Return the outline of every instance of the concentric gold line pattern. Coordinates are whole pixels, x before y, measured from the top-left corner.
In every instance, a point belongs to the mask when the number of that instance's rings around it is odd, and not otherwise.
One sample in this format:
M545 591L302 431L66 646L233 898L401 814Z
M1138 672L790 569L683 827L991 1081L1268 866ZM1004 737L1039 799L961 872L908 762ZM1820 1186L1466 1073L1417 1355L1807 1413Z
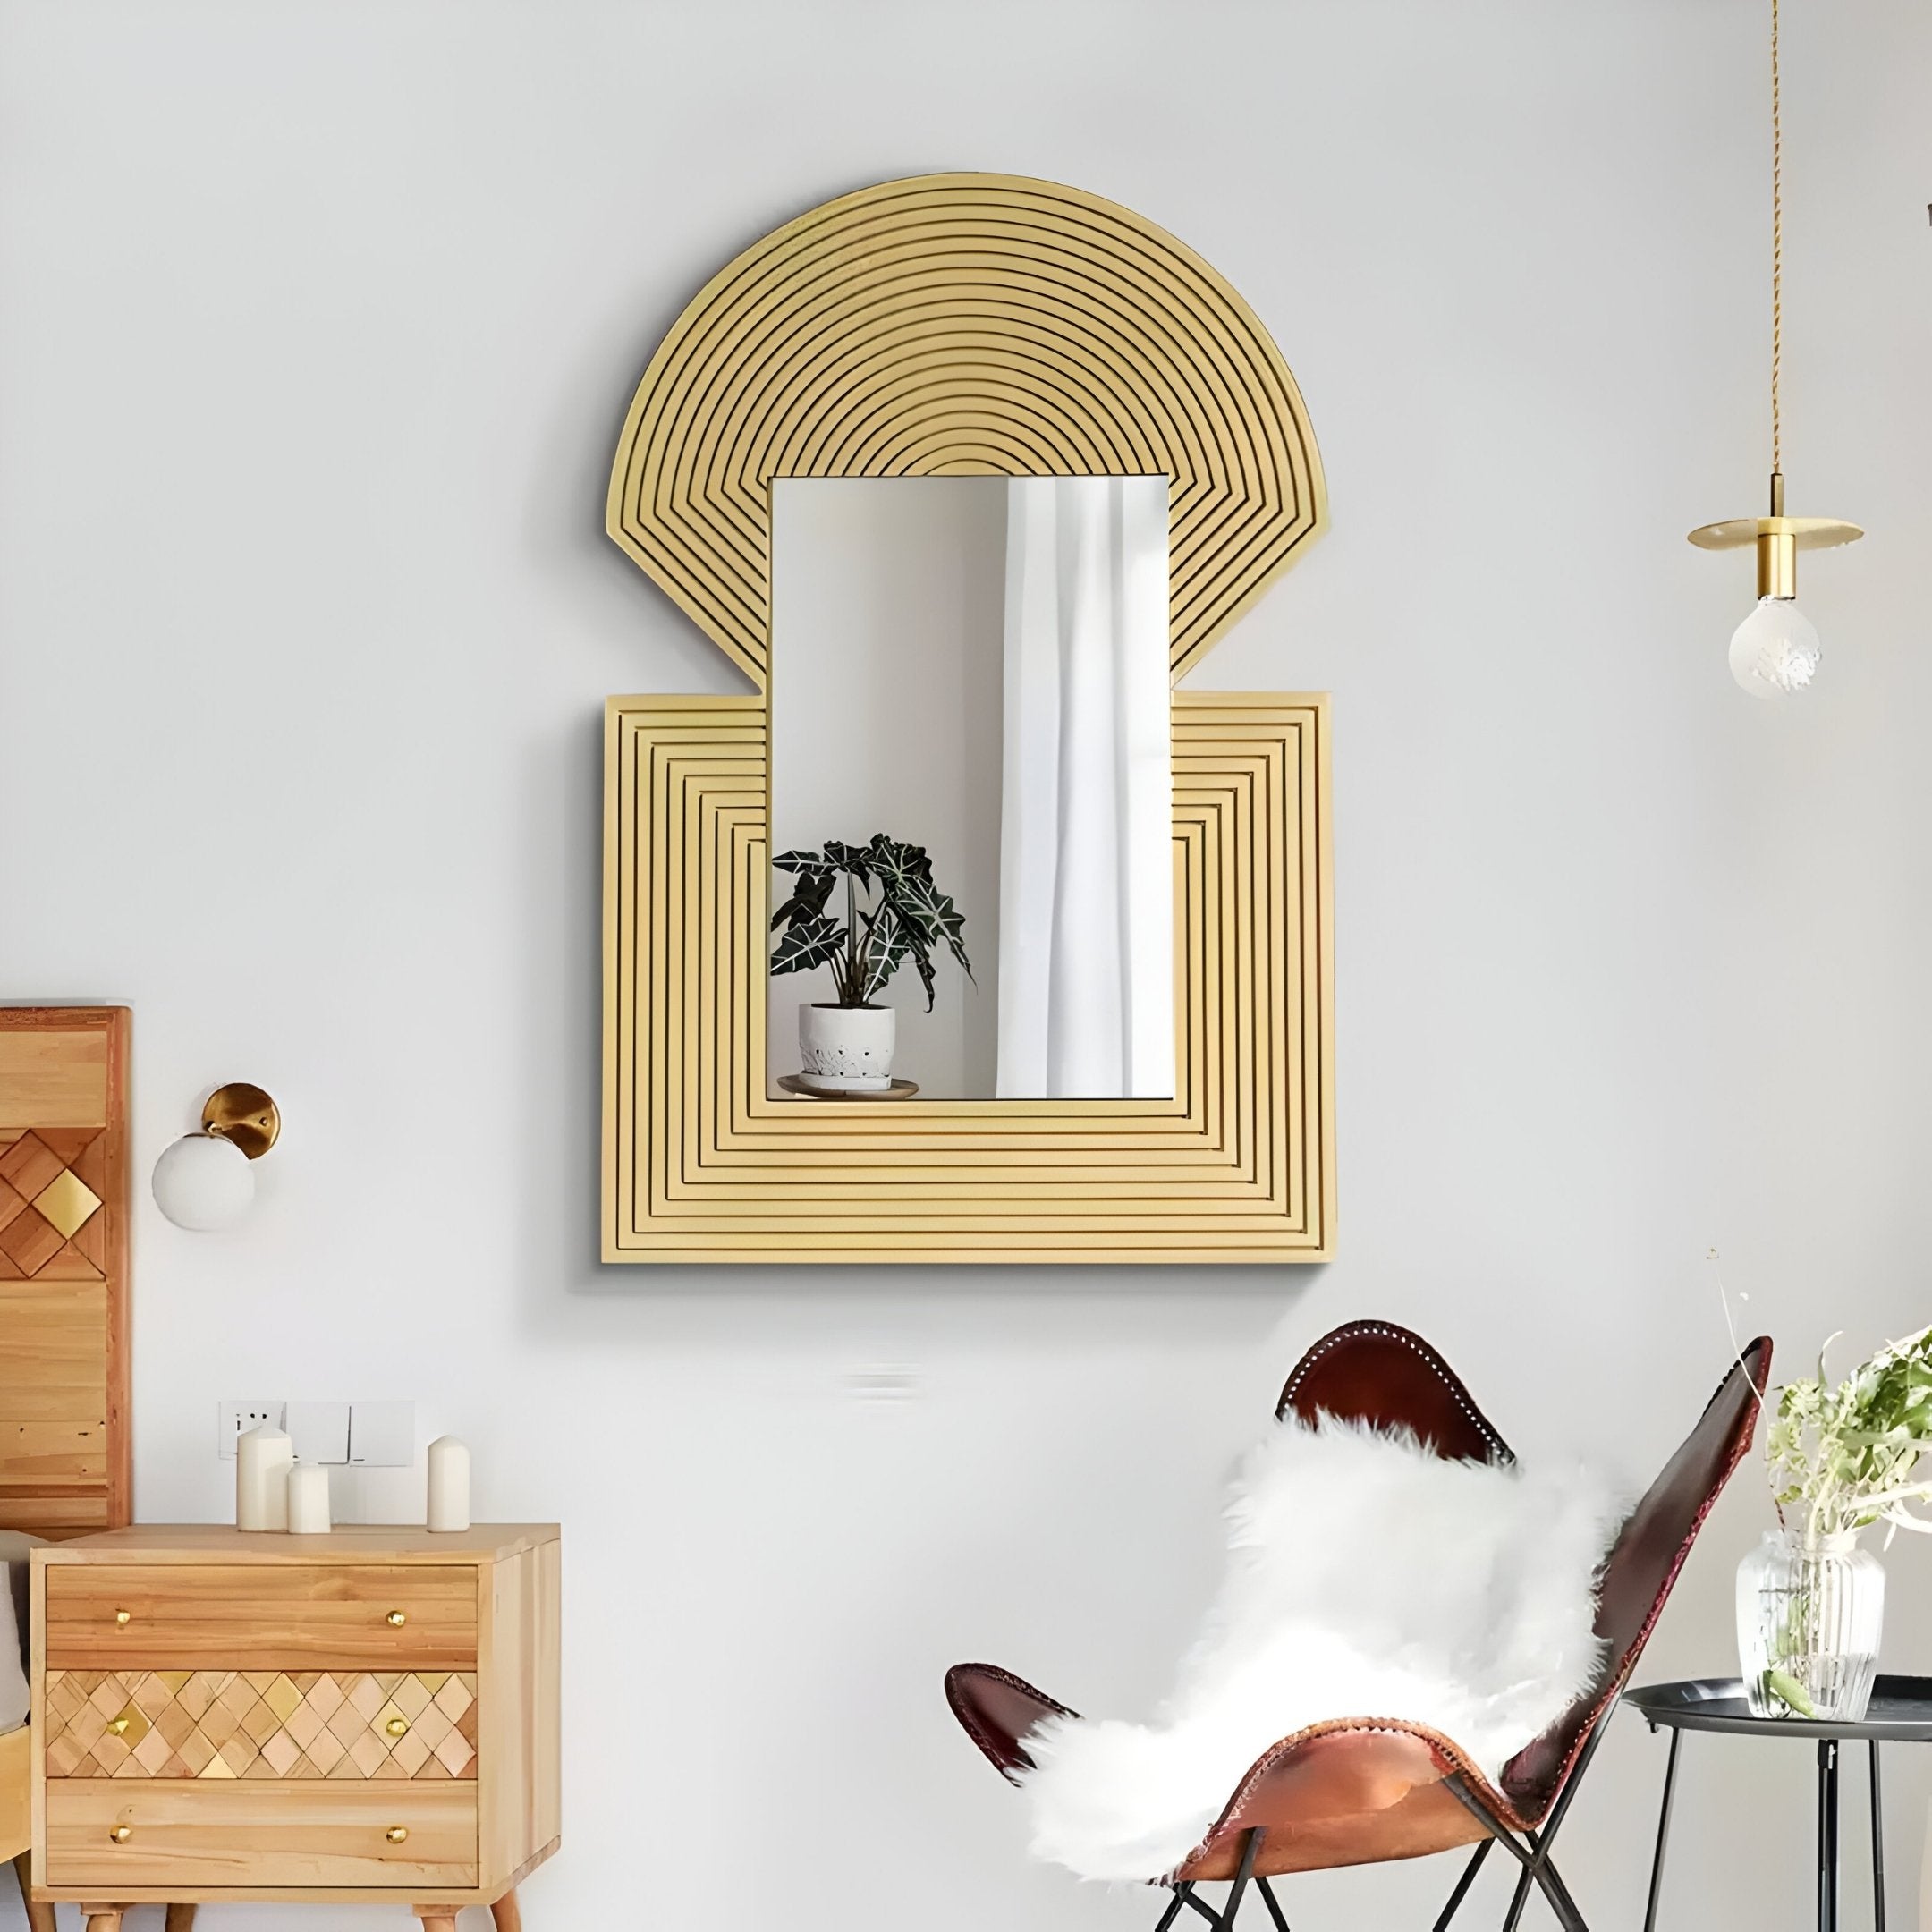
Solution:
M1044 181L957 173L887 182L822 205L760 241L710 280L674 326L640 382L619 440L607 505L609 533L761 690L768 670L770 485L775 477L1166 474L1171 479L1172 665L1178 679L1292 562L1326 519L1321 462L1293 377L1259 320L1219 275L1169 234L1105 199Z
M831 201L777 230L716 275L674 324L640 382L619 440L607 505L609 533L754 682L753 699L615 698L606 707L603 1253L609 1261L1261 1261L1326 1259L1335 1241L1333 959L1326 699L1176 692L1173 721L1178 1089L1172 1101L905 1101L880 1110L768 1097L766 1031L771 484L781 477L1163 475L1169 479L1171 667L1177 681L1326 525L1322 466L1294 380L1260 322L1217 274L1167 233L1100 198L1039 181L964 173L890 182Z
M1174 718L1178 1094L1174 1100L980 1101L917 1098L877 1110L767 1097L764 973L767 714L763 699L615 698L607 711L606 911L612 969L607 985L604 1254L607 1260L1018 1261L1271 1261L1326 1258L1335 1225L1326 699L1176 692Z

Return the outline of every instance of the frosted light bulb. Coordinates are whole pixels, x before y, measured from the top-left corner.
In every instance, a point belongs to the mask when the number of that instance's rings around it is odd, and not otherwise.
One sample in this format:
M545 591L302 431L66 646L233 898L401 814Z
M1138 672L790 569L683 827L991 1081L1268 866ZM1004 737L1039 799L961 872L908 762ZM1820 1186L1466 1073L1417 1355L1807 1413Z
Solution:
M254 1198L256 1179L243 1150L225 1138L202 1132L182 1138L165 1149L157 1161L152 1177L153 1195L163 1214L179 1227L193 1231L211 1231L228 1227L244 1216Z
M1734 679L1742 689L1759 699L1779 699L1801 691L1809 685L1818 667L1821 653L1818 632L1792 598L1765 597L1733 633L1729 648L1729 664Z

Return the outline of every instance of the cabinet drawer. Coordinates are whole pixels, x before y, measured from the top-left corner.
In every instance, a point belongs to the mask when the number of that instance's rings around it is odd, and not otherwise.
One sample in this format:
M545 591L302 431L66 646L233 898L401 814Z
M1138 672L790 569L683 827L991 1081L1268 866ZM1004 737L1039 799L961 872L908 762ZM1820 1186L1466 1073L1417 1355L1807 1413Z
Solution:
M476 1778L479 1717L476 1673L339 1671L70 1671L49 1667L44 1674L38 1743L47 1778L435 1780Z
M472 1565L54 1564L47 1565L46 1660L52 1668L250 1669L363 1665L472 1667L477 1658L477 1569Z
M121 1888L175 1886L185 1892L307 1887L430 1888L475 1885L478 1873L478 1818L474 1785L371 1788L326 1783L294 1786L243 1781L218 1785L118 1779L60 1781L47 1785L45 1883L58 1887L97 1887L104 1897L118 1897Z

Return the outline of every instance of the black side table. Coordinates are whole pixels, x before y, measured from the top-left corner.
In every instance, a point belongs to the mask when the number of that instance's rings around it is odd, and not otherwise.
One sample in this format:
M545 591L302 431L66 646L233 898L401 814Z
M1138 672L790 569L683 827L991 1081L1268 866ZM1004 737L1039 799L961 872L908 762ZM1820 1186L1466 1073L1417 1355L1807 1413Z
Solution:
M1932 1742L1932 1678L1879 1675L1865 1719L1858 1723L1752 1716L1740 1679L1685 1681L1627 1690L1621 1700L1640 1713L1653 1731L1667 1727L1671 1736L1645 1921L1645 1932L1655 1932L1680 1748L1684 1732L1695 1730L1771 1738L1816 1740L1818 1775L1817 1881L1818 1932L1838 1932L1838 1780L1840 1743L1865 1741L1869 1750L1875 1932L1885 1932L1880 1747L1882 1741Z

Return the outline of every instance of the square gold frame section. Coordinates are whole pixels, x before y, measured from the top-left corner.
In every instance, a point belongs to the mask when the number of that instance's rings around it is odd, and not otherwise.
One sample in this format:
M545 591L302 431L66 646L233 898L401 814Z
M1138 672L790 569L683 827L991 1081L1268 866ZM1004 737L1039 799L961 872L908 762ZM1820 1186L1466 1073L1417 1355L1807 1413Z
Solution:
M1275 1264L1331 1258L1335 1218L1328 706L1325 696L1175 691L1172 724L1178 1093L1173 1100L913 1100L869 1107L767 1097L769 710L767 698L622 697L607 700L602 1253L607 1262Z

